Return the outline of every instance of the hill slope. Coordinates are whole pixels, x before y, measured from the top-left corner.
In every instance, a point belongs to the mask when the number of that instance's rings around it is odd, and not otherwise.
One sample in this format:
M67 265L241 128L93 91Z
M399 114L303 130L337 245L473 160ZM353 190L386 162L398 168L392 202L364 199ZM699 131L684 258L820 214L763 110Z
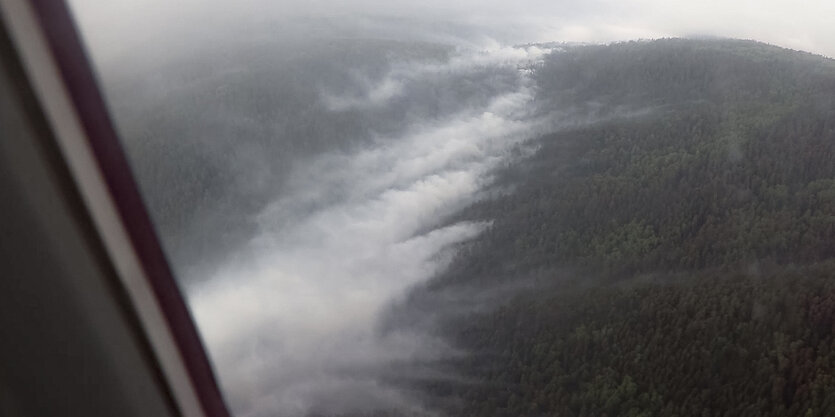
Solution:
M467 383L439 382L428 387L438 398L459 399L445 405L457 416L559 415L564 416L666 416L775 415L822 416L835 414L835 342L833 324L835 305L835 62L823 58L745 41L663 40L574 48L553 54L534 71L539 87L537 103L542 111L582 116L575 125L542 138L537 152L499 174L496 186L514 190L465 209L460 218L494 221L490 230L460 252L448 271L412 298L415 302L449 290L534 280L537 295L511 292L496 311L459 316L444 322L446 334L474 355L447 365L464 375Z

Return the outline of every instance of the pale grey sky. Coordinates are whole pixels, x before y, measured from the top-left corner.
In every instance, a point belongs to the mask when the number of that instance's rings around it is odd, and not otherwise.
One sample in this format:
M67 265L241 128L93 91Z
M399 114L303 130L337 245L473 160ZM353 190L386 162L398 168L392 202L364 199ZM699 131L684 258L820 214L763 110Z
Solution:
M404 1L372 0L330 1L318 0L241 0L233 2L210 0L116 0L105 2L94 0L71 0L86 33L91 39L96 53L108 58L136 46L169 47L187 39L210 42L214 39L237 34L251 34L266 23L275 26L298 26L299 35L304 35L304 24L298 23L302 17L330 18L346 28L361 21L358 16L385 16L411 19L418 31L427 30L439 35L453 27L466 32L446 34L471 42L486 42L492 40L502 43L553 41L596 42L676 36L714 36L752 39L835 57L835 2L828 0L645 0L618 1L614 0L511 0L419 0Z

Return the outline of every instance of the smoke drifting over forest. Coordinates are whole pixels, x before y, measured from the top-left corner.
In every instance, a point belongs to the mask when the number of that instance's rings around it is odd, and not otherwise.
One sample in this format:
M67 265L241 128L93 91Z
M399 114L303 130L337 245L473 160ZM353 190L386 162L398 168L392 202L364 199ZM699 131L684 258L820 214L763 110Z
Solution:
M475 201L491 182L494 171L518 158L529 140L544 132L546 120L533 105L535 87L528 68L540 62L549 49L535 46L475 49L396 41L320 40L300 46L266 42L253 52L259 61L243 67L219 58L210 69L164 69L156 76L165 82L176 77L196 77L172 90L149 84L141 95L111 93L112 101L140 118L123 120L122 126L141 126L141 135L129 130L127 146L138 168L162 232L231 406L239 416L334 414L388 410L429 413L416 398L382 379L392 375L392 366L438 360L456 354L455 349L425 328L380 329L386 312L413 288L441 272L455 254L457 245L477 237L490 221L450 221L452 215ZM259 119L228 104L238 102L247 107L263 99L263 106L276 106L298 116ZM169 191L185 178L197 179L198 192ZM163 113L153 116L156 104L185 115L186 124ZM264 53L287 52L278 64L260 62ZM262 90L251 97L235 81ZM169 161L143 170L148 158ZM154 127L141 125L148 117L162 121ZM302 84L296 89L283 86L294 77ZM177 107L178 100L196 107ZM288 70L283 75L268 64ZM207 248L195 256L194 246ZM272 126L266 133L257 124Z
M559 268L600 268L613 275L679 267L652 263L686 258L677 253L656 255L665 238L684 236L683 226L664 235L666 224L650 224L671 211L640 221L641 209L620 217L599 207L652 206L654 197L702 192L665 188L664 173L703 184L710 182L672 163L717 166L730 160L735 170L747 162L743 139L724 143L739 132L722 132L721 117L785 111L753 106L739 97L768 101L772 78L800 92L815 75L774 59L766 70L750 64L778 49L751 43L665 43L583 48L545 41L596 42L675 35L752 37L832 55L835 50L830 22L798 26L746 5L712 2L675 8L644 0L631 6L606 0L587 2L439 2L398 4L368 0L341 3L245 1L248 7L190 2L152 6L131 1L100 4L74 3L128 152L168 254L187 297L231 407L238 417L374 415L378 412L422 416L450 414L425 402L425 392L401 382L410 378L470 383L474 375L431 365L472 354L431 323L453 304L490 313L522 288L549 289ZM423 308L406 303L439 276L453 283ZM679 139L670 157L652 146L661 137ZM827 17L832 5L821 3L797 13ZM630 188L633 174L660 189ZM718 204L681 215L691 222ZM719 149L689 149L691 138ZM494 320L515 332L511 314ZM704 155L721 155L720 162L702 163ZM571 132L555 141L553 135L563 127ZM651 131L661 125L686 132ZM830 103L819 97L816 112ZM515 199L495 198L518 190ZM705 201L724 192L708 190ZM114 16L133 16L129 25ZM587 150L591 143L612 148ZM478 323L466 328L479 335ZM548 61L549 71L535 74Z
M286 191L257 215L258 234L205 284L195 287L190 297L197 319L215 359L232 404L243 415L302 415L311 411L331 413L404 406L406 398L375 378L394 362L435 359L449 353L442 342L429 335L398 332L381 335L377 328L381 311L404 295L410 287L427 280L445 266L455 244L474 238L486 225L467 221L445 225L446 218L469 203L489 183L491 171L510 158L510 150L535 135L538 126L531 112L532 90L522 71L516 84L489 99L484 107L465 108L441 118L417 121L405 127L401 137L375 138L372 146L347 154L325 153L289 174ZM384 106L395 94L378 94L381 89L425 88L426 78L470 72L482 65L514 66L539 58L540 48L506 49L455 56L443 64L395 69L357 95L346 98L322 92L322 99L331 111L344 111L346 107Z

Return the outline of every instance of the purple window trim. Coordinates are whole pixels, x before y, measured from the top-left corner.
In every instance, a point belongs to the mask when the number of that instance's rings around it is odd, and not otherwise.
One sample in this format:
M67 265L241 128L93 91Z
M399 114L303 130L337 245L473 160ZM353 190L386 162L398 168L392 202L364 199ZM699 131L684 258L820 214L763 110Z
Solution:
M36 14L62 78L79 118L94 156L134 249L166 319L180 355L202 407L207 417L230 417L199 335L162 249L108 112L68 7L64 0L30 0Z

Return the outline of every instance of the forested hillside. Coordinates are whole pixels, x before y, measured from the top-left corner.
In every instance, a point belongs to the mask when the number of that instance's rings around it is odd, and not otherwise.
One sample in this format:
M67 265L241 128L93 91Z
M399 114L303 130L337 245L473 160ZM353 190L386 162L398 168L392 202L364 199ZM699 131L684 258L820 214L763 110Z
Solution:
M433 394L446 399L452 415L473 416L822 416L835 415L835 327L835 64L833 60L746 41L702 40L662 40L572 48L552 54L535 71L540 112L585 115L579 122L543 137L536 152L498 174L497 188L513 190L470 206L459 218L494 222L486 233L462 249L446 273L434 280L427 293L535 279L537 293L509 292L498 310L447 320L445 330L458 346L474 354L449 364L467 382L434 384Z
M833 315L835 311L835 285L832 262L809 268L790 268L755 277L733 274L711 273L665 284L605 287L572 294L555 294L533 300L520 298L491 314L460 325L459 341L480 354L454 365L478 382L445 387L463 400L463 409L455 409L454 415L475 416L556 415L583 416L830 416L835 406Z

